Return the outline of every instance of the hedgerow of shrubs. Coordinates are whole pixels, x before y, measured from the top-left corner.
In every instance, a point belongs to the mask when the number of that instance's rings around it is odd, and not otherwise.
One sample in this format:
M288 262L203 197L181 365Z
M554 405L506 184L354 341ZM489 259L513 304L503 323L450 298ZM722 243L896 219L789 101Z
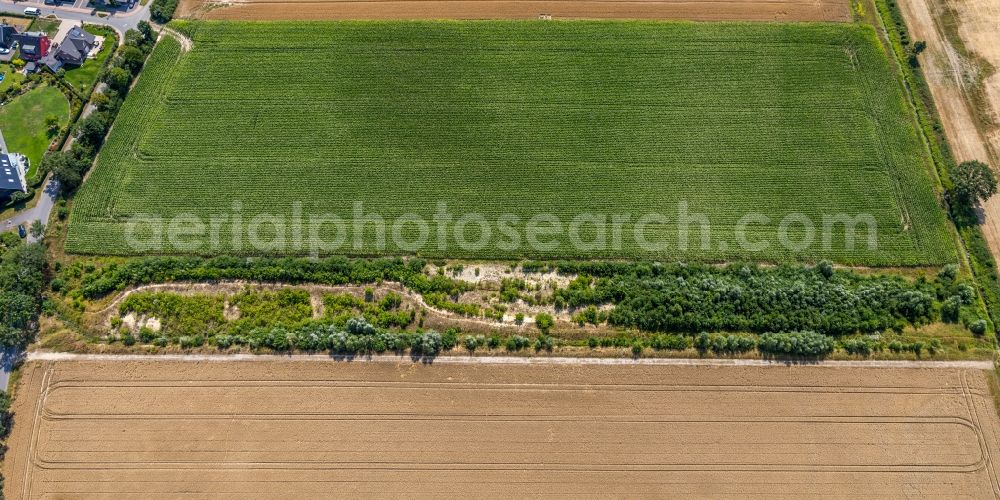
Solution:
M607 318L609 325L653 332L741 331L759 333L779 331L810 331L830 335L900 331L907 325L919 326L941 320L971 325L980 319L974 287L957 279L957 267L948 266L933 280L922 278L910 281L898 276L877 275L869 276L835 269L826 262L815 267L785 266L770 268L736 264L724 267L695 264L642 264L595 262L561 262L552 264L527 263L522 268L527 272L552 270L577 276L568 286L555 292L554 303L558 306L581 310L576 321L590 321L590 306L614 304Z
M166 292L142 292L130 294L119 305L119 313L123 315L134 314L137 318L154 316L159 320L163 332L176 336L190 336L219 331L227 323L223 314L224 298L220 295L183 295ZM117 322L112 318L112 327L120 326Z
M510 353L533 349L537 352L552 352L559 343L555 338L541 333L534 339L520 335L501 336L496 333L489 335L466 335L459 338L455 328L442 333L432 331L400 332L377 327L362 317L352 317L343 326L319 321L308 321L295 327L280 324L256 327L242 333L232 333L228 330L206 335L185 330L183 335L176 335L177 329L170 335L143 327L135 334L128 332L109 338L129 345L140 343L163 347L173 344L185 349L213 346L222 349L245 347L254 350L266 349L281 352L294 350L311 352L328 351L332 354L345 355L392 353L402 354L408 351L412 357L432 357L459 346L472 353L480 349L504 349ZM703 353L726 356L743 355L755 350L766 356L826 357L839 345L846 353L865 357L888 350L895 354L912 353L919 357L925 352L932 355L942 348L940 340L906 342L902 340L884 341L876 337L852 337L836 342L829 336L807 331L803 332L768 332L761 335L708 333L704 332L694 336L673 334L632 337L623 334L613 337L590 337L586 344L591 348L605 347L628 348L637 357L647 347L657 351L670 350L681 351L694 348ZM151 302L156 297L145 297L141 303Z
M297 327L312 319L312 309L309 293L303 290L285 289L274 291L264 291L247 289L229 297L229 302L239 316L228 321L224 314L226 299L222 294L199 294L185 295L169 292L139 292L131 294L122 301L117 310L123 316L132 314L136 320L155 317L159 321L162 335L170 337L245 333L255 328L282 325ZM116 317L111 319L111 327L116 328L121 326L121 320Z
M312 305L309 293L302 289L256 290L248 288L227 298L232 314L239 316L231 319L225 318L226 297L221 294L182 294L171 292L137 292L129 295L119 304L118 311L121 316L131 315L145 328L146 318L156 318L160 325L160 334L169 337L203 335L242 334L255 328L282 325L295 329L312 320ZM401 310L402 296L391 291L380 300L369 302L348 293L324 295L325 311L323 321L341 328L346 327L351 319L361 317L376 327L391 329L405 329L413 323L416 315L414 310ZM111 317L111 327L116 330L122 326L121 317Z
M81 273L79 291L84 298L93 299L136 285L182 281L199 281L239 280L293 284L312 283L330 285L365 284L390 281L401 283L411 290L424 295L439 293L443 298L456 297L472 288L470 284L438 275L428 276L423 273L425 261L418 259L350 259L338 257L316 260L294 258L266 259L252 259L223 256L207 259L192 257L149 257L132 259L123 264L110 264L102 268L89 269Z
M736 354L748 352L756 348L756 338L746 335L722 334L716 334L700 333L694 340L694 346L701 351L710 351L717 354Z
M765 354L809 356L824 356L830 354L834 348L834 341L830 337L814 332L805 331L805 332L773 333L764 333L760 338L757 346L760 351Z
M416 313L413 309L405 310L401 309L402 301L402 296L394 292L389 292L382 299L375 301L373 296L368 296L361 298L349 293L325 294L323 298L325 318L337 325L343 325L350 319L359 315L377 327L405 329L410 326L416 319Z
M298 325L312 318L312 306L309 293L305 290L295 289L282 289L274 291L245 290L230 297L230 304L238 309L240 317L232 323L231 329L235 332L242 332L253 328L277 324L292 325Z
M344 328L331 324L311 322L296 328L290 328L282 325L254 328L243 334L221 334L209 336L187 335L172 339L160 336L154 339L140 338L145 342L163 346L173 343L183 348L213 346L223 349L240 346L256 349L268 349L276 351L300 350L305 351L328 351L334 354L359 354L392 352L401 353L408 350L414 355L433 356L456 345L456 332L450 331L443 334L432 331L410 333L406 332L393 332L375 327L362 318L351 318Z
M985 333L989 326L980 317L974 287L957 279L957 269L949 265L935 278L909 281L898 276L865 276L827 266L762 268L750 265L719 267L696 264L643 264L573 262L553 264L560 273L579 274L567 287L555 290L552 303L579 310L576 321L596 324L605 320L612 326L652 332L696 333L704 331L730 331L759 333L781 331L809 331L836 336L855 333L876 333L888 330L900 331L908 325L921 325L940 320L965 324L973 331ZM474 285L442 276L424 274L425 262L419 259L265 259L173 257L147 257L82 273L79 292L84 298L96 298L130 286L156 282L234 280L335 285L398 282L422 296L431 306L464 315L481 316L484 312L479 305L458 302L459 297ZM541 314L534 320L543 333L553 326L550 315ZM530 262L522 267L526 271L550 269ZM378 322L386 326L403 322L386 317ZM596 307L609 304L614 307L606 313ZM494 316L501 316L506 309L496 309Z

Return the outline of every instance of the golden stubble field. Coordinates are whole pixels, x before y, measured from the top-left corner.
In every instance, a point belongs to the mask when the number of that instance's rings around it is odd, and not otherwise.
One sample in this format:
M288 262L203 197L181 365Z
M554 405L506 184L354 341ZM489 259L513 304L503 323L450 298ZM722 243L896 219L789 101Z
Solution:
M6 498L201 498L559 496L626 496L905 497L988 498L1000 494L994 458L1000 456L1000 424L986 386L985 372L953 369L872 369L816 367L730 367L555 365L478 365L304 361L61 361L27 363L17 393L15 424L4 466Z

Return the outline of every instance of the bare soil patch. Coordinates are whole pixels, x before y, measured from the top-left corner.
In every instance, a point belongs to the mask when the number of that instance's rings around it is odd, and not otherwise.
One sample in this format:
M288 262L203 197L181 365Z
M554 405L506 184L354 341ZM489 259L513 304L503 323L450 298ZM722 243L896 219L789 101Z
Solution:
M841 0L619 0L526 0L378 0L374 1L340 0L244 0L219 2L214 0L182 0L178 10L178 16L193 18L253 20L340 19L534 19L545 14L554 18L583 18L725 20L849 21L851 17L849 2Z
M31 19L16 17L4 16L0 16L0 23L9 25L14 26L21 30L26 30L31 23Z
M1000 423L986 387L985 372L950 369L853 369L814 367L538 366L274 361L156 362L47 361L27 363L18 391L14 429L4 467L7 498L106 497L291 497L321 494L405 497L490 495L738 496L904 496L918 490L922 496L987 498L1000 494L994 459L1000 452Z
M232 281L207 283L191 283L181 282L145 285L128 289L119 293L106 305L95 311L84 313L85 327L108 330L111 326L112 318L119 317L118 307L129 295L139 292L166 292L184 295L219 294L230 296L245 290L262 290L273 291L290 288L308 291L313 309L313 319L320 319L323 315L323 294L351 294L360 298L365 296L366 290L373 289L376 301L392 291L402 296L402 305L425 311L424 327L444 330L451 327L458 327L468 332L485 332L493 330L524 330L526 326L514 324L514 311L526 312L525 325L534 323L534 315L541 312L550 312L558 319L565 322L571 321L571 314L567 312L553 313L551 307L538 306L530 307L521 303L515 304L503 322L477 317L469 317L436 308L427 303L420 294L411 291L399 283L387 282L380 285L345 285L339 286L317 285L288 285L271 283ZM238 308L227 306L223 315L230 320L239 318ZM139 320L147 321L151 318L132 318L131 323L124 317L126 326L138 328ZM467 295L474 296L477 292L467 292Z

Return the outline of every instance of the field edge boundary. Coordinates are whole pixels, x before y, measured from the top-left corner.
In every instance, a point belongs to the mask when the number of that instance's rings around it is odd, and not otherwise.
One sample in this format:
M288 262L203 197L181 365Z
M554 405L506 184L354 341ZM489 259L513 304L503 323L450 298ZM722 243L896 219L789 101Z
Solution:
M760 359L625 358L489 356L445 355L429 359L416 359L407 355L386 355L340 356L317 354L299 354L285 355L263 354L86 354L42 351L33 351L26 354L24 361L29 362L56 361L151 361L178 362L289 361L385 363L530 365L651 365L674 366L730 366L783 367L804 366L838 368L927 368L995 370L994 362L969 360L959 361L873 360L774 360Z

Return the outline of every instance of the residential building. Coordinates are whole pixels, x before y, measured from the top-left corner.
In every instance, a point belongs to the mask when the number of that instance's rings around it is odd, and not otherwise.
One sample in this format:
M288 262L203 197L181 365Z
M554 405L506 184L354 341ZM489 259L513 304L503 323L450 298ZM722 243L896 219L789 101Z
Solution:
M96 37L92 34L87 32L80 26L75 26L69 30L64 38L56 44L54 49L49 51L48 55L40 61L47 66L54 72L59 70L65 65L80 66L85 62L90 52L97 47Z
M6 199L16 192L27 192L25 160L23 156L15 154L4 153L0 153L0 200Z
M20 51L21 59L28 61L37 61L43 58L49 53L50 41L47 35L41 32L27 32L14 35L14 39L20 44Z
M0 23L0 49L10 49L13 45L15 41L14 37L18 32L14 26Z

